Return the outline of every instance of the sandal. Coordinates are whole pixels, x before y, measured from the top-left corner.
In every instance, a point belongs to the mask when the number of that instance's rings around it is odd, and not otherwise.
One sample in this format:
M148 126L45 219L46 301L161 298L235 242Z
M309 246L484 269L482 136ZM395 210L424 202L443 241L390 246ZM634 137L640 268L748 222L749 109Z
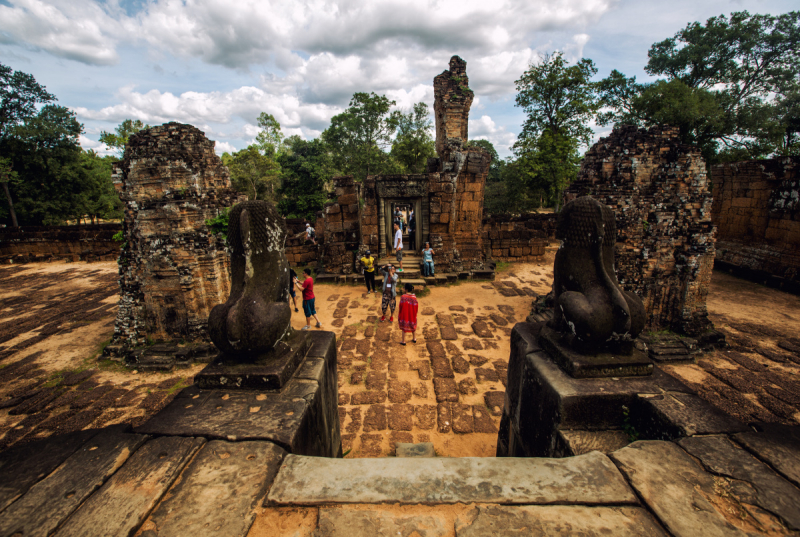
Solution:
M415 339L412 340L413 343L417 343L417 340Z
M400 346L401 345L405 346L407 344L404 342L400 342Z

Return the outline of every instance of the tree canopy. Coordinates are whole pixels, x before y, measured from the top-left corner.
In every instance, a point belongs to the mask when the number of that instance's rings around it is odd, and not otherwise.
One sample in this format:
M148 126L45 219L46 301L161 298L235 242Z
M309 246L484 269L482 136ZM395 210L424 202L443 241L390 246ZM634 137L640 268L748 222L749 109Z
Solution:
M142 130L150 128L150 126L137 119L137 120L126 119L117 127L113 133L102 131L98 140L103 143L108 147L116 150L118 156L122 157L130 136Z
M392 144L391 155L408 173L424 173L427 165L427 159L436 155L434 142L431 132L432 125L427 104L421 102L414 105L413 110L407 114L397 111L392 113L391 120L396 127L397 134Z

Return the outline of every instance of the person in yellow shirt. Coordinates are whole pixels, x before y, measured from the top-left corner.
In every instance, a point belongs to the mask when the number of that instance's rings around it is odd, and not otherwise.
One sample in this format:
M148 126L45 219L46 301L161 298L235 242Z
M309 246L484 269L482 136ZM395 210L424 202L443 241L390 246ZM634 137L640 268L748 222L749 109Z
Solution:
M363 267L366 286L367 288L367 295L375 291L375 274L374 259L368 249L360 260Z

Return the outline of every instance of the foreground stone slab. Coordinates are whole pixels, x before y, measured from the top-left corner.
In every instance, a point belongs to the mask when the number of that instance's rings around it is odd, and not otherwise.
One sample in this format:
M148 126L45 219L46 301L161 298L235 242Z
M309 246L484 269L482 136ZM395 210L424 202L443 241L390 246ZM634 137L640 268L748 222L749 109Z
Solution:
M515 537L523 535L612 535L616 537L666 536L646 510L636 507L540 506L478 506L456 519L456 537L482 537L491 535L498 537Z
M71 513L112 475L147 438L147 436L123 433L113 430L99 433L71 456L52 473L34 486L24 495L0 514L0 535L6 536L18 533L25 536L50 535Z
M207 443L187 467L178 482L170 489L167 499L161 502L142 527L141 537L168 536L195 536L213 534L233 537L246 535L256 515L255 510L273 479L286 453L276 445L268 442L242 442L232 443L216 440Z
M335 457L341 455L341 440L338 419L338 383L336 369L335 335L331 332L313 332L308 335L311 345L304 361L280 392L237 390L203 390L195 386L185 389L166 407L136 430L145 434L188 436L227 440L263 440L273 442L292 453L318 456Z
M0 512L26 492L33 485L47 476L60 465L82 445L98 433L96 429L51 437L43 440L14 447L0 454Z
M422 515L418 514L402 514L380 510L365 510L331 509L322 508L319 512L318 534L327 537L389 537L417 535L428 537L452 535L452 521L448 520L443 514L434 512Z
M610 455L633 487L670 533L676 536L687 537L701 535L710 537L743 536L748 534L732 522L743 525L738 513L729 507L731 502L719 494L725 491L725 484L707 472L675 443L662 441L638 441Z
M206 441L200 438L163 437L152 440L139 449L126 463L103 487L89 498L69 519L57 533L59 537L74 536L78 537L85 536L89 527L95 535L132 535L140 526L150 512L166 491L172 484L188 461Z
M768 463L787 479L800 487L800 428L793 426L785 426L766 424L761 424L763 432L750 432L735 435L734 439L758 457Z
M694 394L670 392L659 395L645 394L639 396L632 410L633 425L640 434L648 439L669 440L696 435L717 434L731 434L750 430L747 426L736 419L726 414Z
M572 503L581 504L636 504L636 498L608 457L597 452L566 459L464 458L368 459L339 460L291 455L286 458L267 499L276 504L372 503L393 502L421 504L469 502L516 504Z
M742 449L734 445L726 436L710 436L708 437L684 438L678 444L689 453L701 460L704 467L715 474L742 481L741 486L734 487L733 493L741 503L756 505L768 512L779 516L786 525L795 530L800 529L800 490L782 478L766 465Z

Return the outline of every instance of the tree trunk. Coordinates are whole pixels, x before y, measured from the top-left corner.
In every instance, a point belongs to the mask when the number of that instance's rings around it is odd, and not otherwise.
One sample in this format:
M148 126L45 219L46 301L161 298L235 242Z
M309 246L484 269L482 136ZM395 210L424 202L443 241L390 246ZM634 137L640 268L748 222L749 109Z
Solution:
M19 227L16 215L14 209L12 199L8 187L8 182L2 182L4 191L7 199L10 214L12 222L12 227Z

